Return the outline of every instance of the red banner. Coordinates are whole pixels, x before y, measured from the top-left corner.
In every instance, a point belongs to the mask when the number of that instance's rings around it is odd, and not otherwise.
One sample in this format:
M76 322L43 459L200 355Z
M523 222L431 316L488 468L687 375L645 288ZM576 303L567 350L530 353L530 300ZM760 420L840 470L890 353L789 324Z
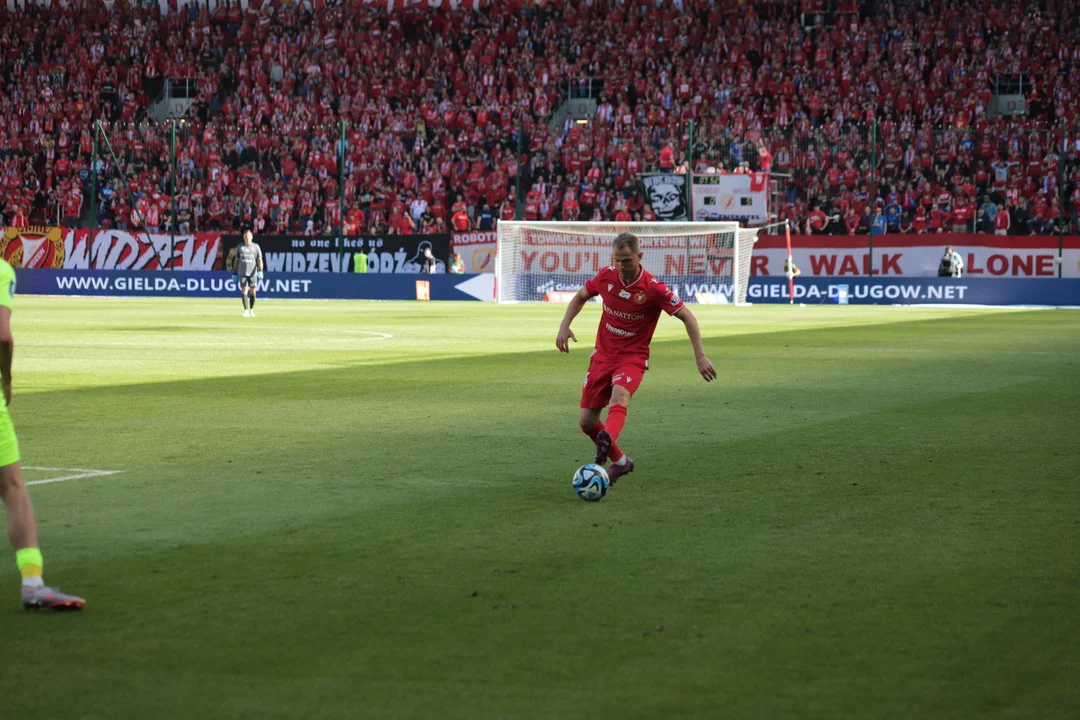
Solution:
M64 244L65 248L64 269L151 270L171 269L178 270L219 270L224 268L221 235L214 233L204 233L189 235L150 234L111 230L99 230L93 233L93 242L90 246L90 229L65 230Z
M872 262L867 236L792 236L792 258L803 275L832 277L870 275L919 277L934 276L947 246L959 254L964 264L963 275L974 277L1058 277L1058 236L1004 236L977 234L904 234L875 236ZM759 235L753 251L751 272L754 276L783 275L787 252L784 236ZM1062 277L1080 277L1080 236L1064 237Z

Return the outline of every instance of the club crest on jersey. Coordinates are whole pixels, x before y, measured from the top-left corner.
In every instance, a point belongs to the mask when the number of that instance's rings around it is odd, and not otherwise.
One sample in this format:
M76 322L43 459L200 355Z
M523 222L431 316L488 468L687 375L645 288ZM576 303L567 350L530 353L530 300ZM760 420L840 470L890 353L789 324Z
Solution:
M625 290L621 290L619 294L619 297L623 299L628 299L631 297L631 293Z
M647 298L645 292L639 292L634 294L634 302L638 304L644 304Z

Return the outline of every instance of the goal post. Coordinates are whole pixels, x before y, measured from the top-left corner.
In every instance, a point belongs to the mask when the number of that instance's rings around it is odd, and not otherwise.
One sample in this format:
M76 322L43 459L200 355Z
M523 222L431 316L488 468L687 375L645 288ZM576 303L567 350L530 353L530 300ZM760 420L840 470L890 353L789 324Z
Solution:
M639 238L643 255L642 265L686 300L695 302L699 294L708 301L745 305L750 272L752 248L759 229L741 228L737 222L563 222L499 221L497 229L496 290L498 303L566 300L600 270L612 264L612 242L618 234L629 231Z

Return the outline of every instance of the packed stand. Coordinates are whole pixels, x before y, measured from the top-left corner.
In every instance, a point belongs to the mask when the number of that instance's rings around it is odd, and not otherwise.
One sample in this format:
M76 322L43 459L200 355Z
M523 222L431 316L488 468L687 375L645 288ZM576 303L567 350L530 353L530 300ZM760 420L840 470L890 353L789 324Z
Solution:
M6 222L88 224L155 231L227 230L253 226L258 232L414 232L492 228L498 219L514 217L519 183L523 216L538 219L652 219L635 186L635 175L655 170L737 172L772 169L779 185L774 209L809 232L978 230L1028 234L1053 231L1061 182L1072 232L1080 231L1080 163L1077 158L1080 49L1077 9L1069 2L1020 12L989 0L856 3L792 0L744 5L684 1L686 12L605 0L531 8L501 2L481 13L412 8L392 14L359 4L313 10L309 3L261 4L255 0L244 13L235 2L212 17L193 6L163 17L156 5L20 10L18 22L0 22L0 110L9 121L0 128L0 218ZM1028 119L988 119L992 83L998 73L1035 73ZM199 98L182 124L155 123L145 113L170 76L195 79ZM548 127L564 96L598 88L599 112L589 124ZM97 147L98 209L89 213L96 120L110 141ZM876 122L878 146L872 155L870 127ZM344 120L345 166L338 166Z

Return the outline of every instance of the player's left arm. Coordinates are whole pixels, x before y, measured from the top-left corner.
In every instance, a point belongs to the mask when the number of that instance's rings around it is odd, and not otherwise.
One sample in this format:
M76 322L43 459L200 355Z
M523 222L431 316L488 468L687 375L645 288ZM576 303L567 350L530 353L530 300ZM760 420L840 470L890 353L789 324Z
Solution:
M12 372L13 350L14 346L10 320L11 316L11 308L5 305L0 305L0 383L6 405L10 404L12 393Z
M261 246L257 246L258 253L257 260L257 270L261 279L264 268L264 261Z
M672 315L684 323L686 331L694 350L698 371L707 382L717 378L717 373L712 364L705 353L699 325L695 315L684 305Z

